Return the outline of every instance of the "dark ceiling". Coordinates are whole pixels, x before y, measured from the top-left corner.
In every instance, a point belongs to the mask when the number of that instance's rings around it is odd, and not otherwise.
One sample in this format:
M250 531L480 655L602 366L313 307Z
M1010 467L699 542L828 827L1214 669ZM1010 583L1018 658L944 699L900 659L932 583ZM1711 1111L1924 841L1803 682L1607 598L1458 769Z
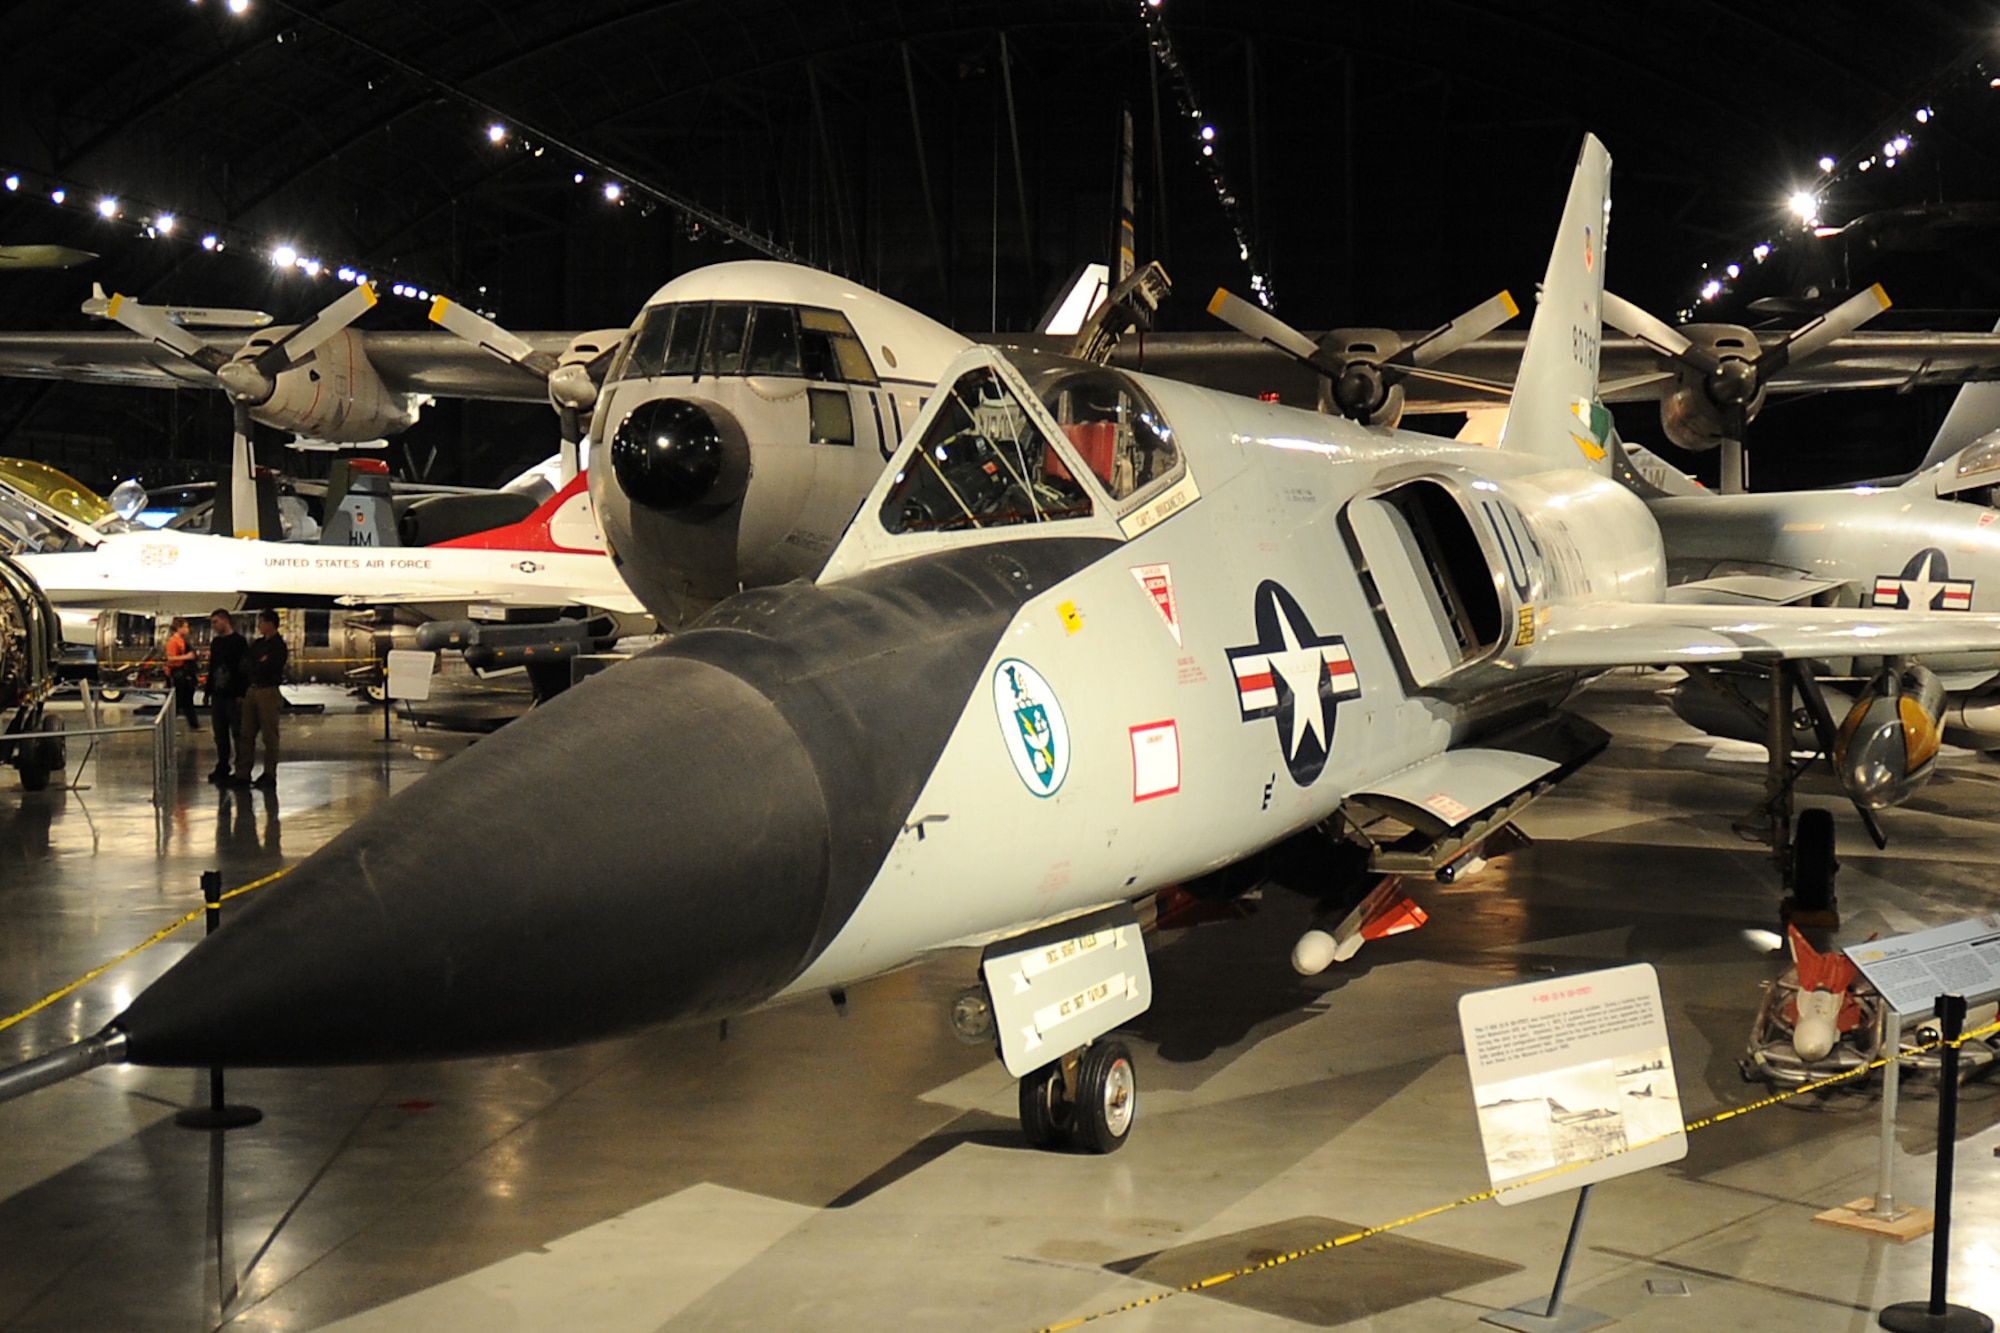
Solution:
M1178 283L1167 326L1202 329L1207 292L1250 285L1208 166L1216 160L1280 313L1295 324L1431 324L1505 286L1532 291L1582 131L1599 133L1617 161L1610 275L1619 291L1671 316L1731 261L1746 271L1707 311L1740 318L1754 296L1829 298L1879 279L1918 324L1989 326L2000 304L1991 210L1968 207L2000 200L2000 13L1990 4L1410 3L1366 6L1248 0L1168 0L1154 9L1221 152L1205 163L1171 68L1155 60L1142 0L896 3L892 0L585 0L557 5L488 0L252 0L239 16L218 0L127 0L116 7L34 0L6 7L10 67L0 165L21 187L0 197L0 241L77 244L104 257L68 273L0 273L0 328L78 328L90 281L152 301L254 306L294 319L339 293L338 265L482 304L514 328L619 326L675 272L768 248L846 273L967 330L1028 328L1075 266L1108 250L1118 112L1135 115L1141 255L1162 258ZM0 451L47 458L97 483L171 456L205 462L226 447L227 413L207 395L0 382ZM553 421L530 410L439 405L413 433L413 459L437 449L438 475L484 480L546 450ZM1826 227L1906 209L1815 240L1784 205L1826 154L1839 162L1822 209ZM1915 438L1940 408L1919 396L1840 408ZM1809 403L1772 410L1775 432L1822 437ZM421 303L388 299L368 326L422 326ZM268 262L280 242L326 263L318 278ZM1880 144L1915 128L1907 159L1886 168ZM171 236L144 234L162 210L178 220Z

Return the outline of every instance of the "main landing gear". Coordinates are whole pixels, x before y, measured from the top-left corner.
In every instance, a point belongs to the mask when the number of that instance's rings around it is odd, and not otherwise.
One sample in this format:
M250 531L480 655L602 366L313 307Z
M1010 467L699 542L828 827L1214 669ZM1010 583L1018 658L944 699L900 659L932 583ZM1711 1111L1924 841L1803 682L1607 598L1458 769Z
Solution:
M1765 797L1751 817L1738 824L1738 830L1767 840L1786 892L1779 911L1783 919L1805 927L1837 927L1840 921L1834 882L1840 864L1835 855L1835 831L1832 813L1823 809L1795 810L1794 784L1814 760L1810 755L1802 763L1793 754L1793 737L1801 719L1794 711L1795 691L1804 717L1816 734L1823 754L1833 753L1835 729L1829 708L1813 673L1787 661L1772 666L1767 718ZM1878 849L1888 842L1872 812L1857 802L1856 809Z
M1136 1116L1137 1084L1130 1052L1121 1041L1103 1041L1086 1046L1023 1076L1019 1082L1020 1121L1030 1146L1043 1150L1059 1150L1072 1147L1096 1154L1109 1153L1124 1145Z

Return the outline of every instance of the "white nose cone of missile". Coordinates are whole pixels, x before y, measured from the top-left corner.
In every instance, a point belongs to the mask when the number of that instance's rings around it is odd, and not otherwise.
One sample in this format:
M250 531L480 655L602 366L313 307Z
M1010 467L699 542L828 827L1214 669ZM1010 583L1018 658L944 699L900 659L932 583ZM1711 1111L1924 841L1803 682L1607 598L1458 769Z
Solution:
M1292 966L1301 976L1318 975L1339 959L1339 947L1334 937L1327 932L1315 929L1305 932L1296 943L1291 955Z
M1831 1052L1838 1039L1837 1018L1845 993L1837 992L1800 990L1796 1002L1798 1020L1794 1027L1793 1046L1799 1058L1809 1063L1823 1059Z

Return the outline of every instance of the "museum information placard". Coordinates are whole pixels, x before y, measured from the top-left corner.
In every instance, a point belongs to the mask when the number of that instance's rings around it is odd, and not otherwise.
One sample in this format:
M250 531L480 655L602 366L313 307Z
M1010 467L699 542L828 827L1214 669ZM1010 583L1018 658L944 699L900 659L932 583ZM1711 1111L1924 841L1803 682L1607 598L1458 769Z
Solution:
M1874 940L1848 947L1845 952L1897 1014L1931 1014L1938 996L1952 992L1971 1000L2000 992L2000 913L1884 940Z
M1686 1137L1656 973L1649 963L1572 976L1544 979L1462 995L1459 1014L1489 1176L1501 1205L1511 1205L1679 1159L1686 1154Z

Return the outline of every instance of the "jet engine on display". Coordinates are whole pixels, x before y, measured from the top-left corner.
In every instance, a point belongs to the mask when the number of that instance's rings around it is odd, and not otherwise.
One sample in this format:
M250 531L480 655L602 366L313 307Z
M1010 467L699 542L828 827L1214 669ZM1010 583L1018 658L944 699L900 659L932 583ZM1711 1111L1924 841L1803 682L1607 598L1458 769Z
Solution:
M414 611L388 608L357 610L291 608L279 611L279 633L288 646L286 683L334 685L353 688L375 688L388 650L418 647L417 634L425 619ZM167 617L126 611L74 613L67 628L73 652L81 634L87 634L94 646L95 678L108 697L128 688L165 688L165 647L171 623ZM199 657L206 652L208 622L197 614L190 617L192 644ZM254 616L244 615L238 628L254 631Z
M62 738L43 736L21 741L8 741L7 736L52 729L44 707L56 684L62 643L56 611L33 579L16 561L0 554L0 719L4 719L4 730L0 730L0 763L11 763L19 773L24 790L44 789L52 772L59 771L66 760Z
M945 949L979 948L977 993L1031 1144L1110 1152L1126 1140L1138 1109L1136 1070L1115 1030L1148 1009L1153 987L1139 921L1161 896L1282 848L1306 847L1378 884L1355 929L1364 938L1417 924L1386 880L1453 867L1600 750L1607 734L1563 707L1583 678L1618 666L2000 651L2000 616L1922 610L1725 605L1666 601L1666 555L1645 505L1613 478L1595 356L1609 201L1609 153L1584 139L1498 448L1483 447L1251 400L1088 362L978 346L929 365L948 337L839 281L788 305L709 300L694 273L661 291L607 379L592 436L608 440L653 402L627 441L627 465L591 469L612 545L649 608L669 620L724 589L695 582L720 570L775 572L770 545L817 576L726 597L677 636L589 680L393 795L257 895L94 1035L0 1076L0 1100L102 1064L303 1066L504 1054L599 1040L658 1023L722 1019L782 999L832 994ZM783 412L819 438L727 504L730 451ZM858 508L836 513L814 476L880 471ZM647 567L713 534L714 567ZM1299 965L1317 967L1349 943L1339 926L1300 950ZM903 395L929 398L902 433Z

